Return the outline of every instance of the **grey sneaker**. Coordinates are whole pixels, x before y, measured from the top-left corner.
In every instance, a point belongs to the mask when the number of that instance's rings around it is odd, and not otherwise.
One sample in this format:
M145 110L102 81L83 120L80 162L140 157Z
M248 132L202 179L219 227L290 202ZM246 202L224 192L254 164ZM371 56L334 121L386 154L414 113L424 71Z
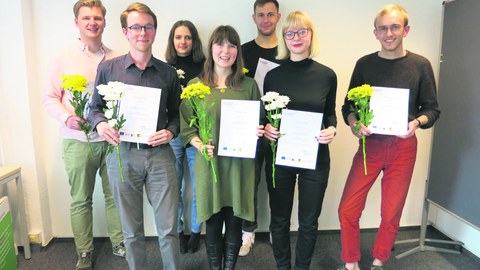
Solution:
M120 257L125 257L126 255L126 250L123 240L121 243L116 246L113 247L113 254Z
M92 270L92 259L91 252L81 252L79 255L79 256L75 269L78 270Z

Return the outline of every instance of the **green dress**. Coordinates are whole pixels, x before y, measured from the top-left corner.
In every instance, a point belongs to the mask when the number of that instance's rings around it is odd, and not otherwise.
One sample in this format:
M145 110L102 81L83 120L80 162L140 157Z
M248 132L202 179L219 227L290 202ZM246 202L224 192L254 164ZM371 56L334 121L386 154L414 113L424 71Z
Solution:
M197 152L195 158L195 167L194 171L195 177L197 208L197 223L205 221L224 207L232 207L235 216L250 221L254 221L254 198L255 166L254 159L217 156L219 136L221 105L221 99L254 100L260 100L260 94L255 80L245 77L241 84L241 90L211 88L211 94L206 96L207 105L216 100L214 107L209 109L208 114L214 121L212 129L212 143L215 147L213 162L216 170L217 180L215 184L210 165L201 154ZM192 138L200 135L198 130L195 126L190 127L189 125L193 112L188 100L182 100L180 107L180 119L182 140L187 146ZM194 78L189 84L198 82L200 78Z

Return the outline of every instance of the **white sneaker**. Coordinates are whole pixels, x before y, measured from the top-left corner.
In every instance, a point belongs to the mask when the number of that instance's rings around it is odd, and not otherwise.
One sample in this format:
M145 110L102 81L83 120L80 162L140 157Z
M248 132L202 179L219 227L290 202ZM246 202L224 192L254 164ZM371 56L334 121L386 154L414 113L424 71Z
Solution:
M253 232L243 232L242 239L242 245L239 251L239 256L243 257L244 256L248 255L252 248L253 244L255 240L255 233Z

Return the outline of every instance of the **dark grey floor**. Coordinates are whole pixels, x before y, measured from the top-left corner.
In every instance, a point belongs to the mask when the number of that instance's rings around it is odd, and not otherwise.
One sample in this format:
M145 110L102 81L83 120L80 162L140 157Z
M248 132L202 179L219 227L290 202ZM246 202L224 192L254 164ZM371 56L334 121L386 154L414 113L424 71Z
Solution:
M385 265L385 269L398 270L472 270L480 269L480 259L465 250L460 255L432 252L421 252L402 259L396 259L395 256L416 246L415 244L405 244L396 247L389 262ZM34 248L31 260L25 260L22 253L18 257L18 265L20 270L41 270L74 269L76 258L74 244L72 239L56 239L46 248ZM311 266L311 270L334 270L341 264L340 257L339 231L320 231L318 237ZM248 256L239 258L236 270L264 270L275 269L275 264L267 233L257 233L254 248ZM129 269L124 259L112 255L111 246L107 238L96 238L94 255L95 261L94 270L117 270ZM208 264L203 239L200 250L193 254L181 254L183 269L188 270L198 270L208 269ZM370 254L376 231L372 230L367 230L361 232L361 251L363 256L360 266L362 270L369 270L372 259ZM148 266L146 270L161 269L161 259L156 238L152 237L147 239L147 250ZM397 240L419 238L419 228L403 228L399 233ZM427 233L427 238L438 239L447 239L443 235L430 226ZM296 240L295 234L291 235L292 248ZM292 252L292 259L295 253Z

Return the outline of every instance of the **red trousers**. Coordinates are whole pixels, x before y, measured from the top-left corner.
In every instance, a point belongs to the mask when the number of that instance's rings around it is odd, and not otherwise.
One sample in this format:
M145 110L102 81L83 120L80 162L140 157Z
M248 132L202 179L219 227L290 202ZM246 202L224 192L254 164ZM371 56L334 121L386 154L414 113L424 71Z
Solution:
M402 213L412 176L416 158L417 140L416 136L406 139L402 139L395 136L379 135L374 134L366 138L367 167L368 175L364 174L362 147L362 141L359 140L360 144L359 148L353 159L352 166L346 182L339 208L339 216L341 228L341 242L342 246L341 259L348 263L360 261L360 234L359 221L365 206L368 193L381 171L383 171L381 190L382 194L381 203L381 221L372 252L373 257L383 261L387 261L396 237Z

